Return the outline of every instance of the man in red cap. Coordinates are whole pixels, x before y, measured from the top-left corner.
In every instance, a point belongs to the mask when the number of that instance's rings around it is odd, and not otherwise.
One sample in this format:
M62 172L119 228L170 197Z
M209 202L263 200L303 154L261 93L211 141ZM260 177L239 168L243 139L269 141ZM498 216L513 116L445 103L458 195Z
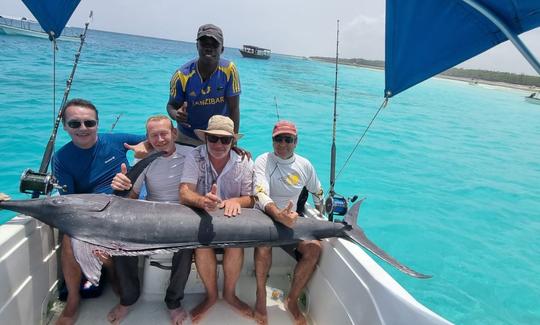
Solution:
M177 122L179 132L177 142L195 146L203 144L194 133L195 129L206 129L210 118L215 115L223 115L229 117L233 120L236 134L239 130L239 96L241 92L240 82L236 66L233 62L220 57L224 49L224 43L222 29L212 24L205 24L200 27L197 34L197 48L199 57L188 62L178 69L173 75L170 82L170 92L167 110L170 117Z
M308 160L294 153L298 140L296 126L290 121L280 121L273 127L272 138L274 152L262 154L255 160L255 191L257 202L257 206L275 220L290 228L294 228L295 222L299 215L296 211L298 199L304 187L313 195L314 204L318 210L322 212L322 199L323 193L321 185L314 168ZM297 303L301 292L310 278L317 262L321 251L321 246L319 240L306 240L299 243L296 249L301 256L294 271L294 276L286 303L288 309L294 318L296 324L306 324L306 320L300 311ZM255 263L257 286L255 316L260 324L267 324L266 295L266 280L271 265L272 255L271 247L256 247L255 252Z

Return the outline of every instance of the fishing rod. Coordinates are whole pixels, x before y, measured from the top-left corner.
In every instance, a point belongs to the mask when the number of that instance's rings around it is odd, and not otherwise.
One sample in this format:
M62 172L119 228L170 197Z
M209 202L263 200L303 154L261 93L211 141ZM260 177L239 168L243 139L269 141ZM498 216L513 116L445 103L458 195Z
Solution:
M111 133L112 133L117 124L119 120L123 114L124 113L119 113L121 114L118 114L116 118L111 127L110 132Z
M79 60L85 40L88 27L93 16L93 12L91 11L83 32L80 36L80 42L78 50L75 56L74 64L70 75L66 83L66 86L58 114L56 117L51 135L42 158L41 164L38 172L35 172L30 169L26 169L21 176L20 187L20 192L28 194L32 194L32 198L37 198L41 195L47 195L55 188L64 188L58 184L56 178L51 174L47 172L53 152L58 129L65 110L65 105L70 92L74 76ZM54 44L53 46L56 46L56 39L53 34L51 36Z
M277 119L279 122L280 118L278 109L278 105L276 96L274 96L274 100L276 112Z
M335 73L334 94L333 121L333 123L331 153L330 180L330 187L327 200L326 199L325 205L327 212L329 221L333 221L333 217L335 208L335 193L334 189L335 181L336 148L336 135L337 113L337 98L338 74L339 52L339 18L337 21L336 46Z
M347 213L348 207L347 199L342 195L336 193L334 189L335 185L336 147L336 137L337 115L337 104L338 82L339 51L339 18L337 21L336 48L335 71L334 96L333 119L332 141L331 150L330 184L330 188L325 203L325 209L329 221L334 221L334 214L340 215L344 215ZM349 201L353 202L358 198L355 196Z

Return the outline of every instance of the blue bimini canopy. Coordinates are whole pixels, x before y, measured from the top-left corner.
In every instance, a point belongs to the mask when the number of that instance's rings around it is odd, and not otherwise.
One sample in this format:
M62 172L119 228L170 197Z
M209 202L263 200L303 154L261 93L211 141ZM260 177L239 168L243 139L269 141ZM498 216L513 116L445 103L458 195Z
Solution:
M385 97L391 97L425 80L483 52L509 39L497 25L473 7L477 5L485 8L508 27L509 36L514 36L520 42L517 35L540 26L540 0L386 0L386 20Z
M63 30L72 14L81 0L22 0L23 2L28 8L39 23L44 31L48 33L50 37L59 38Z

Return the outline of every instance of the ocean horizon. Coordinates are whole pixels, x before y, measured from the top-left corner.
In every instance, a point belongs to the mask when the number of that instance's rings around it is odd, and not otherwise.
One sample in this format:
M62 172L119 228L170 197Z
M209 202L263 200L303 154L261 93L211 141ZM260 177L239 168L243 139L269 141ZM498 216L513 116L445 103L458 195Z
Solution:
M382 110L349 162L337 178L336 191L347 197L357 195L367 197L358 221L369 237L394 257L418 271L434 275L430 280L412 279L373 258L421 303L448 320L458 324L540 324L540 235L540 106L525 102L526 91L486 85L472 86L465 82L433 78L398 95ZM335 66L330 63L274 53L269 61L242 58L237 49L227 48L222 56L237 63L242 87L240 132L244 134L239 145L257 156L271 149L271 130L278 117L294 121L299 129L298 153L312 162L326 190L329 184ZM177 68L197 55L194 43L90 30L75 76L70 96L89 99L97 106L100 116L100 132L125 132L143 134L145 121L150 115L166 113L170 77ZM27 168L38 169L57 114L53 112L51 46L47 40L0 35L0 124L3 158L0 162L0 190L19 200L29 197L18 192L20 174ZM340 65L338 83L337 166L338 172L383 101L384 71ZM57 56L55 105L58 109L78 44L59 42ZM59 128L56 149L69 141L67 134ZM13 217L13 213L0 210L0 223Z

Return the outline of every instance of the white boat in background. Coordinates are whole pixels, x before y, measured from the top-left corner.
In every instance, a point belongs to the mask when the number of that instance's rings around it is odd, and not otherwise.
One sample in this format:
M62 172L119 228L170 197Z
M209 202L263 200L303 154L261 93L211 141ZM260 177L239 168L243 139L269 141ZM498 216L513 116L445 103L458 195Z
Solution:
M535 92L531 94L530 95L525 97L525 100L530 103L540 105L540 94L537 92Z
M0 34L13 35L34 37L46 39L49 39L49 35L42 30L38 22L22 17L18 18L14 17L0 16ZM72 32L72 33L68 35L64 34L58 38L60 40L76 42L80 42L80 37ZM67 27L64 31L65 32L69 30Z

